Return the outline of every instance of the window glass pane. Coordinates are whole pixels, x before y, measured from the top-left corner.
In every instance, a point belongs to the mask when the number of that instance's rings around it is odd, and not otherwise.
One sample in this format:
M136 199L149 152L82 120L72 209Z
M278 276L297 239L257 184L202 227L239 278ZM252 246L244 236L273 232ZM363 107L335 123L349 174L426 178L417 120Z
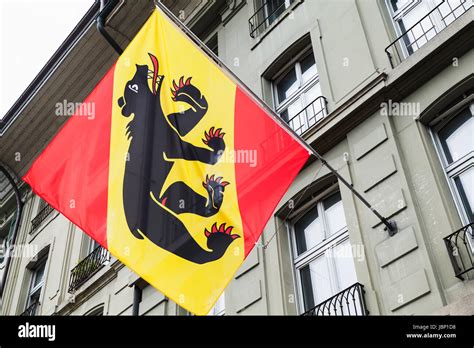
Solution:
M467 170L463 172L454 180L460 196L463 205L468 218L470 221L474 221L474 214L473 210L474 206L474 167L472 167Z
M357 282L356 274L353 257L351 245L348 239L347 241L339 244L333 249L333 253L334 263L336 267L336 271L339 289L337 291L341 291L347 288Z
M412 9L408 12L403 15L403 19L402 20L404 24L405 28L409 29L410 28L418 22L426 15L427 15L430 10L429 6L428 1L420 1L416 6L412 7Z
M346 222L342 203L340 194L339 192L324 200L324 204L326 223L328 229L327 234L328 236L333 234L337 232L346 227Z
M311 54L305 58L301 61L301 66L303 83L305 83L312 79L317 73L317 69L314 56L311 52Z
M301 269L301 274L303 297L305 306L305 310L308 310L327 299L333 295L330 278L328 264L327 260L325 256L320 256L308 265Z
M323 94L321 94L321 88L319 83L317 83L313 86L305 93L306 97L306 101L308 105L310 104ZM314 105L314 108L316 111L317 112L321 110L321 106L320 103Z
M324 238L324 235L320 219L318 215L317 207L314 207L299 220L294 225L297 250L298 255L310 249L321 242Z
M474 150L474 124L472 115L469 109L466 109L463 113L448 123L439 133L440 140L448 162L448 164L456 161L465 155Z
M267 14L269 22L270 25L272 23L285 11L286 7L286 0L269 0L267 3L267 9L268 13Z
M42 262L36 269L36 270L34 271L32 289L33 288L35 287L43 281L45 266L45 262Z
M411 54L427 42L427 39L431 38L435 33L433 28L434 24L433 19L429 16L423 19L422 23L418 23L430 10L429 5L427 1L421 1L408 12L404 14L402 18L397 21L400 29L400 34L407 33L403 38L409 54ZM427 36L423 35L427 33Z
M303 107L301 100L302 99L298 99L289 105L289 106L287 110L288 118L288 120L290 120L295 116L302 111Z
M295 69L293 67L283 78L277 85L277 90L279 104L285 100L295 92L298 90L299 86Z
M314 297L311 278L310 270L309 266L305 266L300 270L301 284L302 291L303 297L304 311L307 311L315 307Z

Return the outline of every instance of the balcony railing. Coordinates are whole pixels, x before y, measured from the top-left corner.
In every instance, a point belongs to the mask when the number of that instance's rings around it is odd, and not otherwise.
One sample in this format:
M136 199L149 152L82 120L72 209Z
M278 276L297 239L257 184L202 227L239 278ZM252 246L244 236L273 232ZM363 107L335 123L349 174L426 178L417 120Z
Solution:
M327 100L324 96L320 96L312 102L304 109L297 114L288 121L288 123L293 130L299 135L300 135L313 126L320 120L327 115Z
M84 259L75 267L71 271L69 287L68 292L72 293L77 290L79 286L80 286L89 279L110 260L110 253L105 249L99 246L95 249Z
M448 251L448 254L454 270L455 276L462 280L464 279L463 275L470 271L474 270L473 254L474 250L474 238L473 236L474 222L472 222L444 238L444 241Z
M43 208L41 210L31 222L32 224L32 228L31 232L32 232L38 228L41 224L49 215L55 209L48 204L45 204L47 205Z
M21 316L32 316L36 315L36 312L39 305L39 302L37 301L35 301L29 305L25 310L24 312L19 315Z
M412 54L432 38L467 11L470 7L471 0L444 0L412 26L403 33L386 48L385 51L393 68L399 63Z
M349 287L304 313L303 316L365 316L369 314L369 312L366 307L364 295L365 292L363 284L356 283Z
M259 7L249 20L250 37L254 38L264 31L268 27L280 17L280 16L289 6L294 0L267 0L263 2L262 7Z

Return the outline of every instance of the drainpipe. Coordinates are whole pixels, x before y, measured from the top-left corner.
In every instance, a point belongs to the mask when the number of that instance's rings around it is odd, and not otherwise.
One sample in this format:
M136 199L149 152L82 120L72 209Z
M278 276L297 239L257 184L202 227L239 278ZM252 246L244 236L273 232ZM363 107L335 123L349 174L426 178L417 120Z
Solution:
M16 207L16 211L12 234L11 243L8 247L10 249L6 260L5 269L3 273L2 278L0 281L0 296L2 296L5 286L7 276L10 265L13 247L15 244L20 222L23 209L24 202L22 201L19 189L15 181L10 173L11 172L4 163L0 162L0 170L5 176L9 182L13 189L16 199L17 206Z
M112 11L116 6L120 0L100 0L100 11L96 19L97 23L97 28L99 32L114 49L120 56L123 52L122 48L118 44L110 35L105 29L105 24L107 17Z

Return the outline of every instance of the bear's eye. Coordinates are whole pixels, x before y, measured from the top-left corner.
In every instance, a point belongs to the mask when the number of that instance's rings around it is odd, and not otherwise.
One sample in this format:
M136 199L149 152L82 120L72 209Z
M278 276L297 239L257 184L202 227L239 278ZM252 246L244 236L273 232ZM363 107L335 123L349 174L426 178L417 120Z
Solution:
M134 85L128 85L128 88L134 92L134 93L138 93L138 85L136 84L132 84Z

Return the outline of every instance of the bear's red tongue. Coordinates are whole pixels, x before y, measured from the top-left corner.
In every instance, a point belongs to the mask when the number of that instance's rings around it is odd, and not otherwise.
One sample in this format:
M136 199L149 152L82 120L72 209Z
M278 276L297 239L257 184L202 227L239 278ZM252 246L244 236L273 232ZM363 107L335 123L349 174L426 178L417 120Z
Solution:
M153 94L156 94L156 88L157 84L156 84L159 68L159 63L157 59L153 54L149 53L148 53L152 62L153 66L153 83L152 81Z

